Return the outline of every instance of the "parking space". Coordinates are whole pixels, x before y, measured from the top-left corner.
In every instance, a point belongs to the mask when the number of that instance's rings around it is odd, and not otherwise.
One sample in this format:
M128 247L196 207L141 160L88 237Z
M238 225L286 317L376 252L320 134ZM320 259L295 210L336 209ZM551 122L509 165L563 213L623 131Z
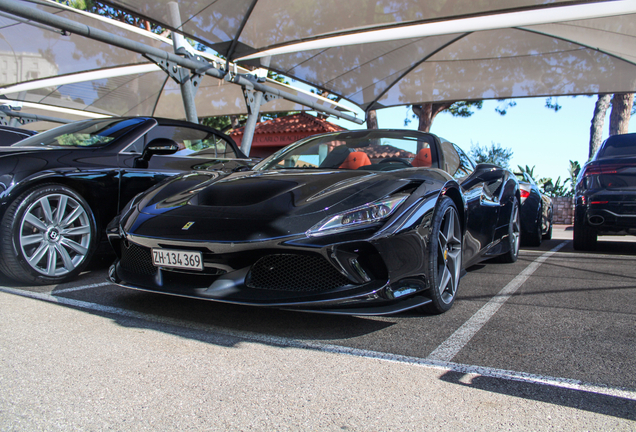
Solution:
M356 317L323 315L221 304L126 290L105 282L107 263L97 264L73 283L52 287L20 287L2 279L2 296L19 294L73 308L83 313L104 316L127 328L152 329L203 342L214 335L224 335L234 341L246 340L267 345L325 351L447 369L443 379L462 387L462 371L481 377L472 384L476 388L580 409L636 421L636 335L634 306L636 302L636 244L631 238L601 239L597 253L582 253L572 250L571 231L559 226L551 241L544 241L541 247L523 249L515 264L486 263L470 268L460 283L460 293L453 308L443 315L408 312L388 317ZM575 399L569 392L577 389Z

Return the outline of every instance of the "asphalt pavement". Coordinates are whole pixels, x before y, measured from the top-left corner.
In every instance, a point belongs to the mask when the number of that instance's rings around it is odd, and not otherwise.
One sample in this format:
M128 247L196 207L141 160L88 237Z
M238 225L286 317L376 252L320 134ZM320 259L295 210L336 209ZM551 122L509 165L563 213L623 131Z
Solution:
M555 227L554 237L537 248L524 248L515 264L486 263L471 268L462 279L456 305L443 315L406 313L385 317L356 317L321 315L222 304L132 291L105 282L106 264L98 265L72 283L45 287L20 286L0 278L0 430L167 430L559 430L636 430L636 328L634 322L636 299L636 242L631 238L602 238L595 253L574 252L570 227Z

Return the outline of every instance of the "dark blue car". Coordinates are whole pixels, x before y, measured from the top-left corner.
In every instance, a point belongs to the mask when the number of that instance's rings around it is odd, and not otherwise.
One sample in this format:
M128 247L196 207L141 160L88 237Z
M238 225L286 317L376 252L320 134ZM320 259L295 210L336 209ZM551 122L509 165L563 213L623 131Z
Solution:
M636 133L629 134L612 136L603 143L594 157L584 167L580 174L576 187L576 196L574 230L574 248L578 250L595 250L598 235L636 235Z

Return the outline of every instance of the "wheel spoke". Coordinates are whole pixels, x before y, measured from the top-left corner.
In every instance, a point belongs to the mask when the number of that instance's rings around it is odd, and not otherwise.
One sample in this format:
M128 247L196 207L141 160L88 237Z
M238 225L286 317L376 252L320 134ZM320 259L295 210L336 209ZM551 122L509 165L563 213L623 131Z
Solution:
M60 198L55 219L55 223L59 225L66 211L67 201L68 203L68 197L65 195L61 195Z
M72 211L64 220L60 222L60 227L65 228L74 222L78 217L84 213L83 207L79 206Z
M54 276L55 274L57 260L57 256L56 249L54 246L50 245L48 247L48 257L47 274L50 276Z
M455 249L448 252L447 267L451 274L451 290L452 290L451 294L454 295L458 285L459 276L460 272L461 254L461 249Z
M30 213L29 213L25 216L24 220L31 225L41 231L46 231L47 227L43 221L42 221L34 215Z
M70 271L74 271L75 267L71 258L67 251L60 245L58 243L55 247L57 251L60 255L62 258L64 265L65 269L70 272Z
M38 202L43 211L45 219L48 224L52 224L54 221L53 217L53 213L50 206L49 199L48 201L49 196L45 196L38 201Z
M61 231L61 235L66 236L72 236L77 235L90 234L91 230L90 226L82 226L74 228L66 229L65 229Z
M31 257L27 257L28 261L29 262L31 266L35 268L38 263L42 258L44 255L48 250L48 245L44 243L41 243L37 250L35 252Z
M78 254L82 255L86 255L87 251L87 248L81 245L74 241L67 238L63 238L60 243L65 246L72 250Z
M20 243L23 247L25 246L29 246L35 244L40 243L44 241L44 237L42 233L37 233L39 234L36 234L20 236Z
M444 268L439 287L438 287L440 295L444 293L449 282L452 278L451 272L450 271L446 265L445 264Z
M449 208L446 215L446 224L445 228L444 237L446 238L447 242L454 236L454 213L452 209L453 208Z
M438 235L438 242L441 253L445 249L448 242L448 240L442 231L440 230L439 234Z

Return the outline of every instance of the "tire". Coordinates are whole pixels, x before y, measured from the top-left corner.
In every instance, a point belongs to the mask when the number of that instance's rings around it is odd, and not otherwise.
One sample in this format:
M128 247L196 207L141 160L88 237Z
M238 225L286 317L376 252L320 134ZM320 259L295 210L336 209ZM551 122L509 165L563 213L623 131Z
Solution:
M553 228L553 224L551 219L549 222L548 220L549 227L547 231L542 237L545 240L551 240L552 238Z
M542 239L542 212L540 207L538 215L536 225L533 231L529 233L525 238L525 244L532 247L537 247L541 245Z
M0 227L0 251L2 258L0 269L6 276L23 283L40 285L61 283L77 276L88 263L98 242L95 219L89 205L80 195L68 187L57 184L47 184L30 189L10 204L2 220Z
M462 253L462 232L457 209L451 198L443 196L435 214L432 225L429 258L427 265L428 272L430 276L431 286L430 294L432 301L427 310L438 314L448 311L455 301L461 273Z
M597 233L595 229L591 227L586 225L583 220L575 215L573 237L573 248L576 250L591 251L596 249L597 241Z
M519 253L520 239L520 227L519 202L514 198L509 225L507 240L509 243L509 250L505 253L496 258L498 262L507 263L513 263L517 261Z

